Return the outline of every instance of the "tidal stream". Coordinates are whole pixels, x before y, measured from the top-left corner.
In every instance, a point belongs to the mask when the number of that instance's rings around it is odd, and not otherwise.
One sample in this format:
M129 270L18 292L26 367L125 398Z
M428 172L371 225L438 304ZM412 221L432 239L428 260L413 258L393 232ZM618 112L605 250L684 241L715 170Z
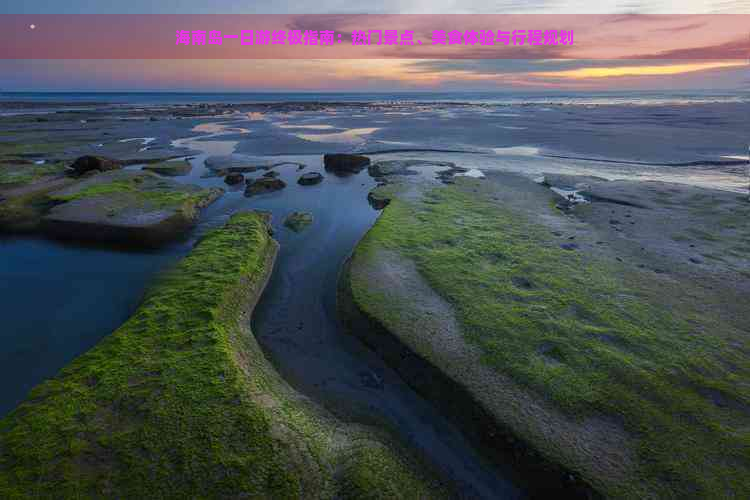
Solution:
M5 335L29 335L19 348L29 355L21 356L11 350L12 366L3 365L7 381L12 373L22 373L19 363L25 362L33 373L2 401L4 413L10 410L30 389L120 325L135 308L144 290L157 273L187 253L194 240L208 229L222 224L237 210L258 209L272 212L274 235L281 247L273 274L252 318L252 329L267 356L284 378L297 390L319 402L342 419L386 427L403 444L434 465L443 477L456 484L461 498L518 498L525 495L510 478L510 470L500 470L477 452L454 424L443 417L434 405L417 394L375 354L355 338L343 332L336 313L337 280L342 264L379 214L367 203L367 194L376 184L366 171L349 177L339 177L323 172L321 155L296 155L290 158L307 166L300 172L295 164L275 167L288 186L280 192L247 198L241 188L231 190L205 211L190 240L157 252L121 252L112 250L79 248L41 240L16 239L0 241L5 258L0 266L0 274L8 287L6 307L24 307L28 312L26 321L18 314L4 327ZM189 176L174 178L179 181L226 188L221 177L210 177L204 163L207 156L232 154L237 143L220 137L238 130L214 128L196 129L211 134L172 142L202 153L190 159L193 169ZM285 216L292 211L312 212L315 222L300 234L282 226ZM313 187L296 184L300 174L315 171L325 174L324 182ZM34 313L37 306L47 311L47 316ZM260 177L264 170L245 176Z

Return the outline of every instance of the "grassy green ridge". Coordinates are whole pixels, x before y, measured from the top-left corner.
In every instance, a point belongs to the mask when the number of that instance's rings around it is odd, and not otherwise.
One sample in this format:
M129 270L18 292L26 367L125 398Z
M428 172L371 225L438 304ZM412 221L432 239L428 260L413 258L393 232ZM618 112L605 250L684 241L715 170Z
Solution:
M621 423L633 439L638 459L636 476L623 480L612 478L589 478L611 496L638 497L645 491L665 497L747 497L750 493L750 366L748 333L690 304L689 284L670 285L621 263L561 249L549 230L512 208L495 201L477 182L465 181L461 185L432 189L420 200L398 196L398 189L387 187L394 199L355 251L353 262L377 258L379 249L388 249L412 260L431 287L454 306L465 340L481 349L483 362L555 404L565 414L580 419L593 415L606 415ZM408 314L408 304L384 291L373 290L366 275L352 274L352 294L362 309L386 325L399 325L397 314ZM660 295L675 297L685 294L685 301L661 301Z
M359 487L378 498L395 485L408 498L431 498L429 487L407 461L366 430L338 422L291 390L264 358L248 327L248 306L259 296L278 247L269 235L265 217L254 212L234 215L224 227L208 233L187 257L161 278L132 317L112 334L61 371L58 376L36 387L22 404L0 422L0 498L219 498L244 496L252 498L304 498L358 497ZM372 460L384 461L383 473L368 473ZM360 457L348 464L342 461L348 456Z

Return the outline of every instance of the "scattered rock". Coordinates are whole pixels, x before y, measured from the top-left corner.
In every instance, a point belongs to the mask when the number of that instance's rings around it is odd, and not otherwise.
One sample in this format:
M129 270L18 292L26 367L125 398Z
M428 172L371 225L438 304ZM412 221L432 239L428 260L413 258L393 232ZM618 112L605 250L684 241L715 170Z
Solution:
M313 217L311 213L305 212L299 212L295 211L288 215L284 221L284 226L290 229L295 232L300 232L303 230L313 222Z
M370 159L365 156L349 154L324 154L324 164L326 171L331 171L337 174L355 174L359 172L370 164Z
M83 175L89 172L96 171L104 172L105 171L117 170L122 168L122 164L118 161L103 157L87 155L78 158L71 166L74 175L79 176Z
M243 173L233 172L226 175L224 182L228 185L236 185L245 181Z
M320 173L316 172L310 172L302 175L298 180L298 184L303 185L314 185L323 181L323 177Z
M369 204L376 210L382 210L390 203L391 199L371 191L367 197Z
M245 196L250 196L268 193L280 190L286 188L286 183L279 179L263 177L255 180L247 179L247 186L245 190Z

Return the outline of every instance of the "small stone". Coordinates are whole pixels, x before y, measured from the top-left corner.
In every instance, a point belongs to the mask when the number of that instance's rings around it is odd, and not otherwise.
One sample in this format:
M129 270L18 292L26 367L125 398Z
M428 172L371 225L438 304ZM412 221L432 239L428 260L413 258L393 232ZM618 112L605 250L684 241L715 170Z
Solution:
M228 185L234 185L242 183L245 180L243 174L234 172L236 173L230 173L225 177L224 182Z
M118 161L103 157L87 155L78 158L71 166L74 174L80 176L92 172L97 171L101 172L120 169L122 168L122 164Z
M306 173L299 177L298 184L303 185L313 185L318 184L323 181L323 176L317 172L310 172Z
M302 231L313 222L313 217L311 213L305 212L299 212L295 211L288 215L284 221L284 226L290 229L295 232L300 232Z
M249 179L246 181L247 185L245 192L245 196L250 196L268 193L280 190L286 187L286 183L279 179L276 179L263 177L252 181Z

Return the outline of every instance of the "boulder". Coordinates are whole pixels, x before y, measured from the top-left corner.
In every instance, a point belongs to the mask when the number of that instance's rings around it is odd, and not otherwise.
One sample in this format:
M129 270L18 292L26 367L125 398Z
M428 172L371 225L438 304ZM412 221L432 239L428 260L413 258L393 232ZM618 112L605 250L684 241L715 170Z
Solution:
M279 179L263 177L255 180L247 180L247 186L245 190L245 196L250 196L278 191L286 187L286 183Z
M166 179L148 171L118 170L103 173L81 180L47 195L52 206L40 221L40 229L49 236L87 242L91 241L124 244L134 246L159 246L182 237L197 221L200 211L222 195L223 190L214 188L207 189Z
M103 157L88 155L77 158L71 166L74 175L80 176L92 171L107 171L122 169L122 164L118 161Z
M225 177L224 182L228 185L234 185L242 183L245 179L243 174L237 172L234 172L230 173Z
M370 164L370 160L367 156L348 154L324 154L324 164L326 171L331 171L337 174L345 174L358 173Z
M301 176L298 180L298 184L303 185L313 185L318 184L323 181L323 176L317 172L309 172L311 173L306 173Z

